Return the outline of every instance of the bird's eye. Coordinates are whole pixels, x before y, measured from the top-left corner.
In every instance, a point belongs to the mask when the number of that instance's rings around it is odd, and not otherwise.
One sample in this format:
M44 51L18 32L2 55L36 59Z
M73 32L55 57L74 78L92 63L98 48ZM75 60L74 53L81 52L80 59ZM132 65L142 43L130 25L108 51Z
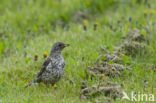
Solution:
M63 45L59 44L60 47Z

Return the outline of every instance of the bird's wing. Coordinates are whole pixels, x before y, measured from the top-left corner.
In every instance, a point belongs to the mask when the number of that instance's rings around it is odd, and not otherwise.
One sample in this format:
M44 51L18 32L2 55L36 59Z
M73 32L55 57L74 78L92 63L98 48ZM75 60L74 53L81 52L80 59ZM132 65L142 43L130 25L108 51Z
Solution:
M42 75L42 74L46 69L46 68L51 61L50 57L48 57L44 62L40 71L37 76L39 79L40 75Z

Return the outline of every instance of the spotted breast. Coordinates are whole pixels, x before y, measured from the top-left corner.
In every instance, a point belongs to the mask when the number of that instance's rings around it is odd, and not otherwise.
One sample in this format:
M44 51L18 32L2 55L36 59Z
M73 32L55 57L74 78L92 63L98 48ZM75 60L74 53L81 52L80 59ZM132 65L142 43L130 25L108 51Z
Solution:
M50 58L50 61L45 70L43 74L42 72L41 78L41 82L42 81L46 84L52 84L52 85L56 83L58 81L59 81L64 74L65 70L65 63L63 57L61 55L57 55L57 56L52 58L51 60Z

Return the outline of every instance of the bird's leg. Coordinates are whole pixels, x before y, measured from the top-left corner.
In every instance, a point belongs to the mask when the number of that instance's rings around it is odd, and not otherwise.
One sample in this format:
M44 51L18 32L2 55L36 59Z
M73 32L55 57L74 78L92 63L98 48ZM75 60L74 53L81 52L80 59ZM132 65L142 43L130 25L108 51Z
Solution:
M49 87L49 83L46 84L47 90L48 94L50 90Z
M47 83L46 86L49 90L49 83Z
M55 84L56 83L51 83L52 88Z

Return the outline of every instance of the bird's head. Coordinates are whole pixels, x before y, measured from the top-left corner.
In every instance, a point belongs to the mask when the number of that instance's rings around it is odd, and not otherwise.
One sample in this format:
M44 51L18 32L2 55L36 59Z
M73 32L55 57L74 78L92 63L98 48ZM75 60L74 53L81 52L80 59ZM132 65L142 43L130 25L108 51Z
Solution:
M56 42L52 47L51 53L61 53L61 52L65 47L69 46L69 44L65 44L62 42Z

